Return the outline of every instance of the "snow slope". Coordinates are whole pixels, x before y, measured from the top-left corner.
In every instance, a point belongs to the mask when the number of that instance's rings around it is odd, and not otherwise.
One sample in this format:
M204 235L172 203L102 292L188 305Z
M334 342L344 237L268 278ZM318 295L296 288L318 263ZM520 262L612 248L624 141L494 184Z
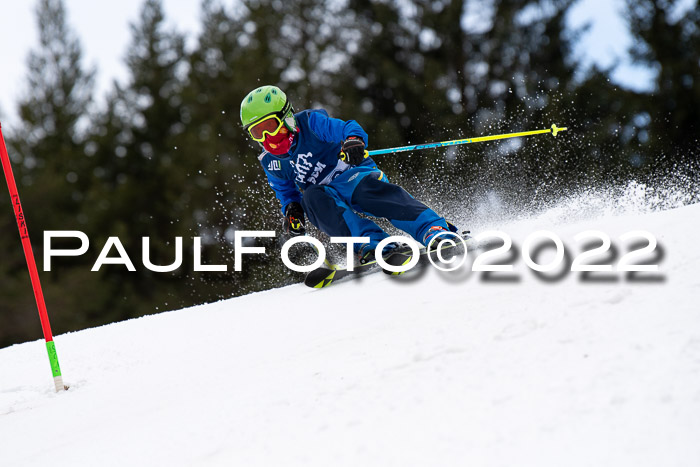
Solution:
M518 248L529 233L547 227L572 244L573 235L588 229L604 230L623 253L618 235L639 228L653 233L659 241L660 272L634 282L620 272L582 282L579 273L568 273L549 281L537 277L519 258L509 280L490 280L467 270L443 274L431 269L396 278L378 274L317 291L298 285L59 336L55 340L69 392L55 394L42 340L0 349L0 466L273 466L414 466L530 466L700 466L700 247L700 204L666 211L557 223L551 213L498 227L511 235Z

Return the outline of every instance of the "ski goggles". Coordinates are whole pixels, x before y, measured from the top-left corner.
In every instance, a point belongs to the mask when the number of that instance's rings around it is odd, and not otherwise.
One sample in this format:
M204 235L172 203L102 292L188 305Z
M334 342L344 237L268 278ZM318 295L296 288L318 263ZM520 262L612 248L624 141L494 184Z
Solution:
M283 121L275 114L266 117L250 126L247 130L253 140L257 142L264 142L266 135L275 136L279 132L283 125Z

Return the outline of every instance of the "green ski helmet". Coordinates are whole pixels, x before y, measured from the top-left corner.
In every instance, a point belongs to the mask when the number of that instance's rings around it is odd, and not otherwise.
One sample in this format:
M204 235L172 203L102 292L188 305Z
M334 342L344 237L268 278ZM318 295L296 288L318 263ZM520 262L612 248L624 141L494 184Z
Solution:
M265 85L251 91L243 100L241 104L240 115L241 122L246 130L249 130L252 126L268 117L274 116L278 118L280 122L284 124L290 132L296 131L296 122L294 116L294 110L286 95L282 90L275 86L269 85Z

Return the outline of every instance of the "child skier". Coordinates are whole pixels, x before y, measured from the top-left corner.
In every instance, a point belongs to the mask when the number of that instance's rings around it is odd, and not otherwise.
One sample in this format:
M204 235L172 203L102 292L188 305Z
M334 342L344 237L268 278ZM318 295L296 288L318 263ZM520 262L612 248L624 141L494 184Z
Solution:
M387 177L368 156L366 149L368 135L355 120L345 121L329 117L325 110L304 110L295 114L291 104L283 91L267 84L252 91L242 100L240 114L241 122L251 138L265 149L258 157L271 187L282 206L284 233L294 236L305 234L305 213L313 224L329 236L369 237L369 243L354 246L360 265L373 260L375 248L379 242L389 236L376 223L358 215L359 213L386 218L396 227L406 232L428 248L435 236L454 236L455 228L442 217L407 193L402 187L388 182ZM383 257L391 253L385 248Z

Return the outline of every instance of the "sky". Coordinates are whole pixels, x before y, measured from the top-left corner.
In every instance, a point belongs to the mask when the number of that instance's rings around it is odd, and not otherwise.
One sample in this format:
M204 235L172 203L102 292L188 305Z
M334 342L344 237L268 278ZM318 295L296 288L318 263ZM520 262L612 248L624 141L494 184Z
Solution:
M137 21L143 0L121 0L117 2L97 2L93 0L65 0L69 25L78 34L84 53L84 66L97 66L96 87L96 97L99 102L111 87L113 80L124 81L127 76L124 59L130 39L129 24ZM578 27L590 20L592 28L577 45L575 51L587 65L595 63L606 67L620 59L620 65L613 76L614 80L623 86L641 90L650 89L653 73L648 69L632 66L626 54L631 42L624 20L620 14L624 0L579 0L569 15L568 22L571 27ZM27 70L26 62L29 51L38 45L38 36L35 17L36 0L0 0L0 88L0 115L3 119L16 118L16 105L21 96L28 91L24 83ZM166 22L188 35L189 44L194 44L199 30L201 0L163 0ZM682 3L693 3L697 0L686 0Z

